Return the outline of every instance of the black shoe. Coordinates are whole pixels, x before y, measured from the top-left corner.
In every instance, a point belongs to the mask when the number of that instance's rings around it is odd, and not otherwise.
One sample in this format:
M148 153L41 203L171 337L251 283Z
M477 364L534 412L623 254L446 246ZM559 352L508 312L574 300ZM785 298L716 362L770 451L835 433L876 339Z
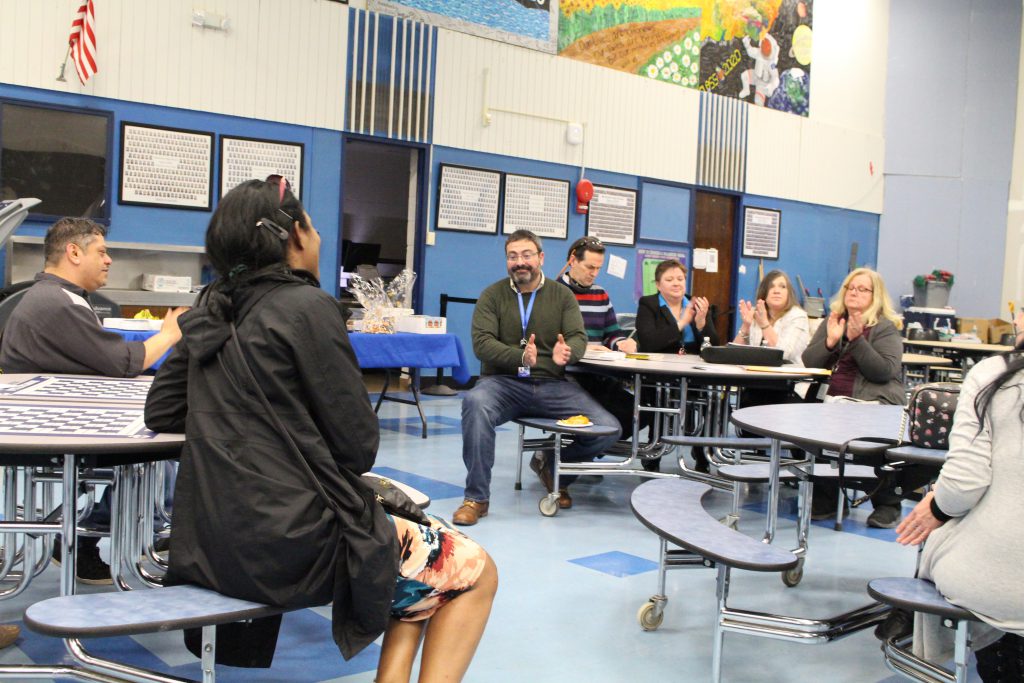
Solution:
M645 458L641 459L641 465L644 471L653 472L660 472L661 457L656 458Z
M90 585L113 585L110 566L101 559L98 548L98 539L90 538L86 538L78 540L77 555L76 578L79 582ZM60 535L56 536L51 562L58 567L62 565L62 545Z
M691 449L691 455L694 460L694 470L701 473L708 474L710 473L710 464L703 447L695 447Z
M887 529L895 528L901 520L902 512L900 506L886 505L878 505L869 516L867 520L868 527Z
M892 639L899 639L909 635L913 632L913 613L899 608L893 608L885 620L877 625L874 631L875 637L883 642Z
M160 537L156 539L153 545L153 549L155 553L165 553L169 551L170 547L170 541L169 537Z

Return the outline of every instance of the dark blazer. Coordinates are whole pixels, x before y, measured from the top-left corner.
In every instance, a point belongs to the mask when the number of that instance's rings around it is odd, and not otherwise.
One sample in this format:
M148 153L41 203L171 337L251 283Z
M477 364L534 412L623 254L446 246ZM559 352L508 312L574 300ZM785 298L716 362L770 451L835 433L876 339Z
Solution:
M659 294L657 293L640 298L637 313L636 328L639 351L655 353L677 353L681 346L681 334L674 317L668 308L659 305ZM703 329L698 328L695 320L690 326L696 340L686 346L685 351L689 353L698 353L704 337L709 337L712 345L718 345L720 341L712 319L709 313Z

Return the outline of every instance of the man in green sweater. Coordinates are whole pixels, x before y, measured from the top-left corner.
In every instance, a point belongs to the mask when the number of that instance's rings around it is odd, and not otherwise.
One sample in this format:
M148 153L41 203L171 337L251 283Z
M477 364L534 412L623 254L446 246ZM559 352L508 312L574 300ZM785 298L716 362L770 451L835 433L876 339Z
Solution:
M495 427L522 416L565 418L578 414L586 415L594 424L619 428L619 422L574 382L565 378L565 366L583 356L587 340L579 307L570 289L545 279L542 269L544 258L541 240L529 230L518 230L508 237L505 247L508 276L486 288L475 306L472 324L473 350L481 362L480 380L464 398L462 408L463 458L467 468L465 499L453 516L454 524L472 525L489 512L489 487L495 455ZM618 433L602 437L581 436L561 453L563 462L582 462L592 460L618 439ZM569 478L561 478L559 506L571 507L571 499L566 490ZM553 472L546 467L537 472L543 482L550 487Z

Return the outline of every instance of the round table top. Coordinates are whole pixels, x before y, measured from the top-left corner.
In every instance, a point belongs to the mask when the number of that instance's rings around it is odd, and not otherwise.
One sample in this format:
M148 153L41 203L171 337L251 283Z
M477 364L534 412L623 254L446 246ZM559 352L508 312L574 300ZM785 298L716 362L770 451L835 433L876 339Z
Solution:
M952 365L953 360L945 357L925 354L909 353L902 353L902 365L921 366L945 366Z
M705 378L711 380L788 380L805 378L826 372L822 370L795 366L765 367L706 363L697 354L638 353L625 358L612 360L581 359L578 364L589 369L598 369L620 373L640 373L657 375L680 376L695 379Z
M794 403L757 406L737 410L731 413L731 420L735 425L757 434L783 440L814 450L824 449L837 450L846 442L859 438L875 438L896 439L902 422L902 406L855 403ZM893 446L864 442L850 446L849 451L856 454L880 454Z
M1014 347L996 344L943 341L935 341L915 340L903 339L904 345L971 352L992 354L1012 351Z

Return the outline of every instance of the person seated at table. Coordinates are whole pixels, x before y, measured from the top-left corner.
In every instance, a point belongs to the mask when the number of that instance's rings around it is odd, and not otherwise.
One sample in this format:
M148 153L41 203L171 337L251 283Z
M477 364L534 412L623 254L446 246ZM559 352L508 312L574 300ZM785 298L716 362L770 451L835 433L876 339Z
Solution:
M753 302L739 300L739 310L742 324L734 340L736 344L777 348L783 350L783 363L789 365L802 365L802 355L810 339L808 315L797 303L792 284L786 273L780 270L771 270L760 282Z
M905 391L902 382L902 339L899 334L902 322L895 312L881 276L870 268L857 268L847 275L831 304L829 317L818 328L802 355L803 364L807 367L832 369L831 377L822 388L827 390L824 401L851 399L863 402L902 405L905 401ZM899 521L901 497L896 490L901 486L908 491L927 483L928 477L915 470L909 469L896 473L878 472L880 480L871 498L874 508L866 523L875 528L894 528ZM824 482L815 483L812 510L812 519L826 519L836 515L838 492L835 486ZM916 486L910 485L923 476Z
M333 636L343 656L349 660L384 632L376 682L408 681L416 652L425 633L419 681L461 681L483 632L498 583L494 562L480 546L435 517L428 528L386 512L360 477L375 464L380 432L347 334L341 305L318 286L320 237L285 178L271 175L267 181L246 180L224 196L210 220L205 250L219 277L203 291L196 308L181 317L183 339L158 371L145 405L146 426L160 432L184 432L186 437L175 492L176 503L166 584L194 583L237 598L290 607L333 604ZM273 653L277 633L272 622L263 634L236 644L243 653ZM267 659L246 664L269 666Z
M639 351L653 353L698 353L705 337L713 346L720 343L713 321L709 316L710 303L703 297L686 298L687 268L677 260L664 260L655 268L655 283L658 293L639 298L636 322L636 335ZM702 447L692 447L691 452L697 471L709 472L709 463ZM645 467L657 470L657 464L645 460ZM688 410L687 422L693 419ZM645 397L645 404L651 401Z
M462 401L463 458L467 471L464 500L453 516L454 524L471 526L489 513L490 480L495 458L495 430L499 425L524 416L562 419L582 413L594 424L615 428L615 432L606 436L574 435L573 444L560 452L563 462L588 462L600 455L620 437L619 421L576 383L566 378L565 367L583 356L587 342L580 308L569 288L547 281L543 273L544 254L541 239L529 230L515 230L505 242L507 276L487 287L477 300L472 319L473 350L481 363L480 378ZM547 456L539 463L531 463L544 486L552 492L554 457ZM563 509L573 506L568 489L574 478L559 477L558 506Z
M951 602L974 613L983 625L971 624L971 637L977 658L978 673L986 683L1024 681L1024 545L1021 541L1021 529L1024 525L1024 459L1021 454L1021 434L1024 429L1024 357L1019 352L983 359L966 375L949 437L949 449L936 484L897 527L898 543L914 545L924 543L917 576L932 580L940 592ZM920 614L914 618L914 654L940 663L952 657L952 631L942 626L938 617Z
M604 264L606 249L604 244L595 237L586 236L578 239L569 246L565 270L557 280L571 290L579 305L587 337L588 346L619 351L626 353L637 353L637 342L620 328L617 316L607 291L595 282ZM607 410L618 419L623 434L632 434L633 420L633 396L618 379L590 373L580 373L575 377L579 384Z
M172 309L164 319L160 331L145 341L126 341L119 333L103 328L87 297L106 284L112 261L106 245L107 228L85 218L64 217L48 228L44 241L44 270L36 275L34 283L23 296L5 324L0 345L0 369L5 373L49 373L134 377L154 365L181 337L177 319L184 308ZM78 539L76 575L79 581L89 584L112 584L110 567L101 559L98 548L99 537L82 537ZM110 512L109 488L83 524L96 527L109 526ZM57 541L54 551L54 563L61 562L60 545Z
M708 317L709 309L708 299L701 297L687 298L686 293L687 268L677 260L667 260L661 262L655 269L655 282L658 293L641 297L638 303L636 327L639 352L653 353L698 353L704 338L708 338L712 345L719 345L719 338L712 319Z

